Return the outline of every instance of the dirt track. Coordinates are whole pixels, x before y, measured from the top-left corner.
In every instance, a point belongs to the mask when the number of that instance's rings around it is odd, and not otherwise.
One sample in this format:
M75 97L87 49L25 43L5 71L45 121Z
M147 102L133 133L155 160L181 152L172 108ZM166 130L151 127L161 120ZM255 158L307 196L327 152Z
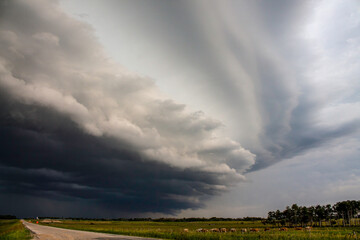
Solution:
M84 231L72 230L58 228L40 225L26 222L27 221L22 221L27 228L33 232L34 236L33 240L108 240L106 239L113 240L126 240L124 239L133 240L155 240L152 238L146 238L129 236L119 235L100 233L88 232Z

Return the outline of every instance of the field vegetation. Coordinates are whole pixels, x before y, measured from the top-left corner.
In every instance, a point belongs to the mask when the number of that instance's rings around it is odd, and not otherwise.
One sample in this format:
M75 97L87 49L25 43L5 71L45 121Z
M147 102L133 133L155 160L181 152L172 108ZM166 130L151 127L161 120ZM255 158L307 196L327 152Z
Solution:
M211 240L220 239L228 240L237 239L328 239L360 239L360 223L359 219L360 201L349 200L334 204L333 206L329 204L324 206L319 205L307 207L294 204L290 207L286 207L283 211L278 210L269 212L267 218L246 218L242 219L212 218L208 219L202 218L193 218L181 219L169 218L151 219L147 218L139 219L126 219L106 220L84 219L46 219L40 220L40 224L49 225L57 227L107 233L168 239L182 239L186 240L199 239L207 239Z
M90 231L137 236L149 237L167 239L210 239L208 240L217 239L356 239L360 232L360 227L315 227L310 230L305 230L305 228L298 230L294 227L290 227L282 230L272 224L267 224L262 221L208 221L190 222L168 221L163 222L155 221L106 221L84 220L61 220L56 222L46 221L44 222L40 221L41 224L65 228ZM228 232L211 232L211 229L220 229L225 227ZM236 229L236 232L230 232L230 229ZM206 229L202 232L198 232L200 229ZM246 232L241 232L245 230L246 228Z
M31 235L29 230L24 227L20 220L16 219L0 219L0 240L26 240L31 238Z

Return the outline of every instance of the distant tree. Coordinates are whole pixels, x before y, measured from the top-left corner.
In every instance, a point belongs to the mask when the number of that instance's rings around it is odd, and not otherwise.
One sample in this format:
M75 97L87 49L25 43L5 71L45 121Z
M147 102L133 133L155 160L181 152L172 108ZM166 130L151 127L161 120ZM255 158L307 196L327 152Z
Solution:
M325 216L325 220L331 223L330 224L332 227L332 222L331 220L333 216L333 209L331 205L329 204L328 203L325 207L325 213L324 211Z
M272 224L276 224L276 219L277 221L276 216L276 212L272 211L268 212L268 214L267 223Z
M358 215L358 213L360 210L360 201L350 200L352 201L349 200L345 201L344 201L336 203L333 207L334 212L339 220L339 218L342 218L343 220L343 226L347 225L346 224L350 225L351 223L351 219Z
M319 227L323 226L322 225L322 220L325 219L325 206L317 205L315 208L315 216L317 220L319 223Z
M313 224L315 216L315 208L314 206L310 206L308 209L308 213L309 221L311 222L311 226L313 226Z
M283 213L285 222L289 224L289 225L292 224L293 224L294 212L289 206L287 206Z
M307 207L300 207L299 211L300 219L300 220L302 224L302 226L305 226L310 220L309 212Z
M0 215L0 219L16 219L16 216L10 215Z
M291 208L291 213L292 217L291 221L293 225L295 225L299 224L300 220L300 209L298 205L297 204L293 204Z
M275 217L277 221L278 224L284 225L283 223L285 222L284 218L284 214L279 210L278 209L275 213Z
M267 220L264 222L278 225L277 224L292 226L301 224L303 226L310 224L312 227L315 221L320 228L324 221L329 222L332 227L336 223L335 219L342 219L343 225L344 227L346 224L350 225L354 221L356 226L359 220L360 205L360 201L352 200L348 200L346 201L338 202L332 206L331 204L306 207L304 206L298 206L297 204L293 204L291 207L287 206L283 211L278 210L269 212Z
M338 217L343 219L343 226L347 225L345 224L350 224L350 212L349 212L351 207L350 206L350 201L342 201L344 202L339 202L334 205L334 209Z

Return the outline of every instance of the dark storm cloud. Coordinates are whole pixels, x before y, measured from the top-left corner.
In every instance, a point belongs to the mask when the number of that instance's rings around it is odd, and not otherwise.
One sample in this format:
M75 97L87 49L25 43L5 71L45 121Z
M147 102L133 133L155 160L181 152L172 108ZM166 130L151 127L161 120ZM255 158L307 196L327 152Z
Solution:
M203 200L224 191L237 182L244 180L244 173L261 169L325 144L337 138L359 133L360 108L358 94L360 87L357 80L359 73L359 24L351 13L356 9L352 0L343 4L306 1L230 1L224 2L187 1L153 2L125 1L91 1L106 27L110 26L111 40L116 43L114 49L126 59L131 55L140 54L134 65L164 72L166 82L180 92L184 90L188 103L195 102L220 118L221 122L199 112L190 112L185 104L180 104L161 93L153 80L135 74L111 62L103 52L91 26L66 15L56 2L39 0L30 3L26 1L1 1L0 41L1 139L0 178L4 202L20 194L29 204L38 210L39 202L50 210L61 201L65 208L54 211L71 213L76 207L78 216L88 214L87 207L92 209L99 217L102 212L115 217L114 208L119 213L153 212L172 213L181 209L201 207ZM225 124L234 141L219 134ZM13 200L12 210L19 206L19 202ZM139 61L146 55L150 62Z
M146 212L152 212L173 213L177 210L187 208L197 208L202 206L202 201L212 195L220 193L223 189L216 189L216 185L229 184L218 179L214 174L193 170L178 169L161 163L153 163L145 161L138 153L121 148L121 142L115 148L108 145L109 139L90 136L82 132L71 120L48 109L37 107L31 107L16 103L8 103L7 107L2 104L1 112L0 145L2 194L6 193L65 201L78 200L91 200L101 206L111 209L119 214L123 213L130 214ZM62 214L54 209L47 209L49 213L57 215ZM21 113L21 118L14 117L14 112ZM26 206L31 207L34 203L27 201ZM10 204L2 202L4 206Z
M0 89L1 93L0 116L0 175L3 211L10 209L15 214L37 214L39 201L44 208L41 213L56 215L75 213L80 216L130 216L139 213L174 213L182 209L203 207L203 201L226 190L237 182L245 180L243 174L254 162L254 155L229 138L218 136L217 131L222 127L222 123L207 116L201 112L190 112L185 106L163 96L152 80L136 75L110 62L103 53L89 26L66 15L55 2L43 1L3 1L1 6L0 39ZM8 202L14 195L27 200L26 207L20 205L19 201ZM91 206L91 213L78 205ZM59 209L53 205L64 204Z

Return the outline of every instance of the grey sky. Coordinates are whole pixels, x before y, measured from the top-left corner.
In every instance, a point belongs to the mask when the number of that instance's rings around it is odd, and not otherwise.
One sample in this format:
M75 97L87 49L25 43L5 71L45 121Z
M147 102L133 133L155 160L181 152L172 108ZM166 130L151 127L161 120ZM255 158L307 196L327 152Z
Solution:
M3 93L1 124L3 145L0 169L3 173L4 199L12 198L29 186L36 190L37 180L54 179L39 188L39 195L24 194L32 203L39 197L43 203L62 202L66 213L84 203L96 210L95 216L101 215L176 214L180 216L205 215L241 216L248 215L266 215L267 211L295 202L308 204L357 198L358 182L357 144L359 140L360 96L359 4L355 1L131 1L44 1L38 0L31 5L23 1L6 1L2 4L0 41L4 47L0 52L1 89ZM228 209L220 213L213 209L219 202L228 202ZM20 157L8 149L24 148L24 154ZM124 181L124 167L139 174L130 174ZM29 156L35 162L27 167L24 156ZM40 179L28 182L29 175L37 175ZM320 196L312 197L320 189L328 191ZM71 139L77 139L76 147L68 143ZM107 208L115 206L118 211L110 213ZM18 206L15 200L12 209L16 214ZM82 208L75 214L84 215L86 210ZM88 145L97 146L87 153ZM144 203L151 196L154 202ZM16 143L9 143L8 139L16 139ZM261 202L266 196L270 199L265 203ZM156 188L156 193L145 190ZM96 174L92 169L102 169ZM329 185L339 186L330 190ZM151 210L151 204L158 206ZM95 179L103 179L99 184Z
M84 7L80 3L62 1L63 5L74 14L78 14L94 26L98 36L108 50L109 54L120 63L144 75L152 77L163 91L194 109L201 109L211 116L215 116L226 125L226 132L259 155L255 168L260 168L282 159L291 157L304 150L352 130L357 124L350 119L329 129L326 125L330 121L324 118L329 106L345 107L338 102L357 101L356 91L359 87L356 67L358 23L355 16L358 12L357 2L348 1L341 3L333 1L327 3L307 1L228 1L224 3L199 1L195 4L191 1L179 1L163 4L160 0L149 3L127 1L119 3L115 1L104 5L99 1L92 1ZM343 89L338 96L333 96L339 87ZM314 121L324 123L315 126ZM81 11L86 11L86 15L81 15ZM349 62L350 52L353 60ZM353 121L359 117L352 116Z

